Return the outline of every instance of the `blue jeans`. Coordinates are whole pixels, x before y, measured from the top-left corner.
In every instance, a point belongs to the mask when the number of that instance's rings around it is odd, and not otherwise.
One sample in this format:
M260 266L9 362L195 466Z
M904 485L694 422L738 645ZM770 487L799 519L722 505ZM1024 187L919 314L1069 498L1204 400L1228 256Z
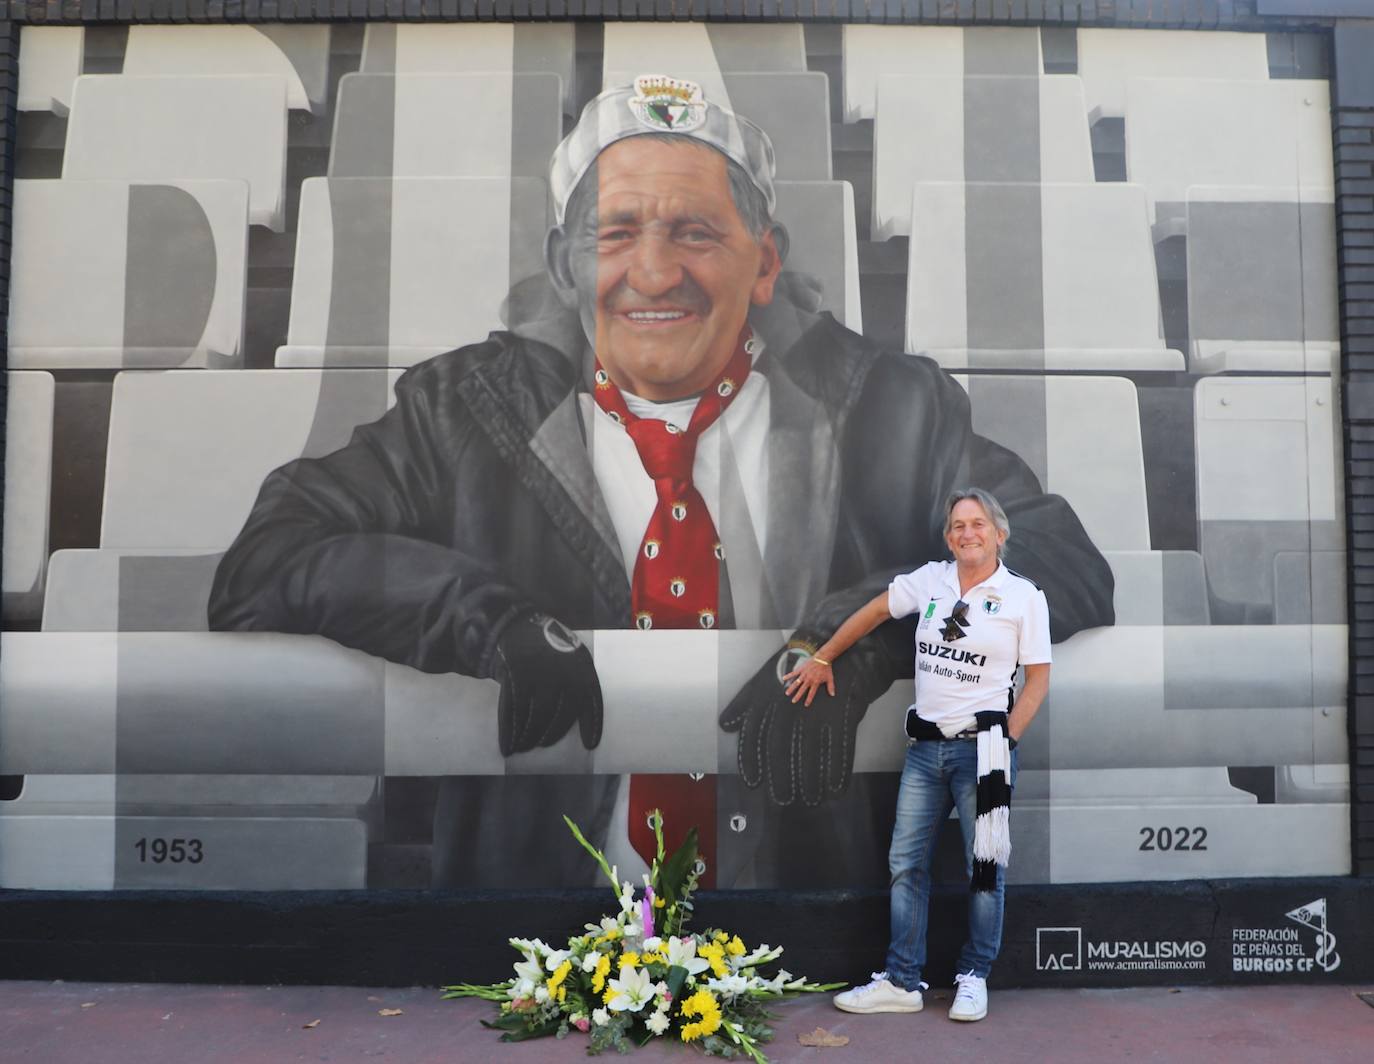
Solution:
M938 835L952 808L957 807L964 844L966 871L971 876L977 787L976 740L925 740L909 746L900 783L894 829L889 855L891 902L891 939L885 967L891 982L906 989L918 989L927 956L927 933L932 860ZM996 891L969 893L968 936L959 957L957 971L987 977L1000 948L1003 921L1004 869L998 868ZM1016 752L1012 752L1011 783L1014 788L1016 773Z

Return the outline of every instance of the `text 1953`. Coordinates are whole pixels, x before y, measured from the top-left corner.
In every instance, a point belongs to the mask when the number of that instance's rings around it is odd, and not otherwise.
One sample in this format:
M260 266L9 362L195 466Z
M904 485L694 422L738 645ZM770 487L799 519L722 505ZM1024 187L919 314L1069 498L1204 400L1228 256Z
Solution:
M200 864L204 858L204 848L201 840L196 838L141 838L134 844L140 863L181 863Z

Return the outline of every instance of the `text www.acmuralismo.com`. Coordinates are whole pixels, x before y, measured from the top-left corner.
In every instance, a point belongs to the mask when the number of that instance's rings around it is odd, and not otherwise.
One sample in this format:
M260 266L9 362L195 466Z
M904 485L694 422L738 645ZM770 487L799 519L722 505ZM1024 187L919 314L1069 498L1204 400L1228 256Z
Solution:
M1087 961L1087 967L1091 970L1132 970L1137 969L1160 970L1201 970L1206 968L1206 960L1135 960L1113 961Z

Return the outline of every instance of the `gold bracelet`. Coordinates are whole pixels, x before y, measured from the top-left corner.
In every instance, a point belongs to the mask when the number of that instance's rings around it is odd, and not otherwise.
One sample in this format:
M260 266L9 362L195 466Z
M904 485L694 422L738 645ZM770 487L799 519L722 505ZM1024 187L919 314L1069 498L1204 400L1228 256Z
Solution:
M827 667L831 667L831 662L822 658L815 654L811 655L811 661Z

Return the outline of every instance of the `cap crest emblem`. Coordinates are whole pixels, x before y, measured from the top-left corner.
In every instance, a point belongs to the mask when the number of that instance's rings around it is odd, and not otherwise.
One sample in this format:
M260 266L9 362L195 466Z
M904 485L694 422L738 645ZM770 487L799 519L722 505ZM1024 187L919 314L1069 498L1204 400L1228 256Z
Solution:
M687 132L701 127L706 121L706 104L700 86L694 82L660 75L640 75L634 82L635 94L628 102L631 111L642 125L659 132Z

